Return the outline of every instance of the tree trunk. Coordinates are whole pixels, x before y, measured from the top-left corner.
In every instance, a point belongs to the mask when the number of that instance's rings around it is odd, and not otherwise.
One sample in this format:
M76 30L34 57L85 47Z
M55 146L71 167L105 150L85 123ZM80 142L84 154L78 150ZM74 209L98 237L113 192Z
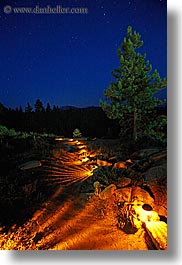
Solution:
M133 140L136 141L137 139L137 111L136 110L138 109L134 108L134 114L133 129Z

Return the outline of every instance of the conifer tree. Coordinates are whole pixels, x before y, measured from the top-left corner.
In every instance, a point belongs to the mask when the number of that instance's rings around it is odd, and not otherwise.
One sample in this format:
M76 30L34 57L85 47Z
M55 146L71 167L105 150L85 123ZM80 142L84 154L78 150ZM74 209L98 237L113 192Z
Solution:
M46 108L46 112L49 113L51 112L51 107L49 102L48 101Z
M160 121L157 125L155 120L155 126L151 126L152 122L152 115L160 104L164 103L164 101L158 99L154 94L166 86L166 78L161 79L157 70L152 71L152 66L146 58L146 54L143 55L137 51L143 44L140 34L132 31L132 27L130 25L127 29L127 33L122 44L117 51L120 63L119 68L115 69L112 74L116 81L110 83L108 89L104 91L106 102L100 100L101 107L106 113L109 118L114 119L118 119L123 130L123 126L131 126L133 140L136 141L137 137L142 134L149 133L149 128L153 128L153 134L156 126L160 126ZM130 121L130 125L126 123ZM163 125L165 122L163 119Z
M38 98L35 103L35 112L40 113L40 112L44 112L44 109L43 104Z
M25 106L25 112L30 113L31 113L33 109L28 101L26 108Z

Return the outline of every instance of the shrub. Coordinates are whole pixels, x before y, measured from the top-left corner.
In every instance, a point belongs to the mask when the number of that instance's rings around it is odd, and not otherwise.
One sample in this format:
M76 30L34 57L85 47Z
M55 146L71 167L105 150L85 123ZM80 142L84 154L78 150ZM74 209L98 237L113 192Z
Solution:
M77 127L73 132L73 138L77 138L82 137L82 135L79 129Z
M14 129L10 129L8 133L8 136L13 137L15 137L17 134L15 130Z
M2 125L0 125L0 137L7 136L9 132L8 128Z

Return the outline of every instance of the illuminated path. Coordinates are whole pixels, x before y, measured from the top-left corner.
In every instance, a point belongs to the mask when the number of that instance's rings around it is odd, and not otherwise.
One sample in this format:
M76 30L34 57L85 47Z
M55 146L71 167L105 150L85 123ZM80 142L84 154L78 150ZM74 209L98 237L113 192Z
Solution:
M116 220L113 215L113 212L109 210L97 200L92 200L83 206L78 199L65 201L63 205L60 206L60 201L54 198L51 202L45 204L43 209L35 213L32 219L19 228L14 227L10 233L2 240L2 244L1 249L16 249L47 250L45 249L54 250L89 250L93 249L98 250L118 250L141 249L148 250L142 231L139 231L135 234L126 235L126 234L116 227Z
M145 240L143 229L134 234L126 234L117 227L117 217L114 210L114 206L113 198L102 201L96 196L92 196L88 198L82 198L81 194L71 194L71 185L75 183L81 183L87 179L92 175L93 165L89 164L87 159L88 151L84 143L77 141L69 140L65 141L58 139L63 148L54 153L54 158L50 160L45 168L47 178L45 180L50 185L57 185L57 189L48 202L44 203L41 209L35 212L32 218L20 227L13 226L8 233L0 234L0 249L39 250L128 250L148 250ZM74 153L69 151L76 148Z

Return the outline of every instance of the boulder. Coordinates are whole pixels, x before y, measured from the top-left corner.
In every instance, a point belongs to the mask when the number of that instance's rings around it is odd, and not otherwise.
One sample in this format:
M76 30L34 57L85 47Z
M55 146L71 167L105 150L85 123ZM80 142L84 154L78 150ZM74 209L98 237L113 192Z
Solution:
M148 186L153 195L155 204L157 206L163 206L163 207L167 208L167 185L159 185L161 186L153 184L148 184Z
M112 166L112 163L110 163L106 161L98 159L97 159L96 163L99 167L102 166Z
M119 177L117 181L117 187L121 188L126 186L130 184L131 183L131 179L126 177Z
M152 206L154 204L154 200L147 191L139 187L134 187L132 188L131 201L136 201L141 202L145 204L148 204Z
M92 152L90 153L89 154L90 159L91 158L94 158L98 155L96 153Z
M164 163L164 164L153 167L152 167L144 173L143 172L144 179L146 183L153 181L154 182L162 180L167 178L167 163Z
M126 162L117 162L114 164L114 168L127 168L126 164L124 163Z
M164 222L160 221L156 222L152 221L153 222L147 222L145 223L146 237L148 237L149 236L153 244L157 250L166 250L167 248L167 224Z
M167 160L167 150L162 150L164 151L161 151L150 156L151 163L152 162L163 161Z
M105 188L99 195L99 198L103 200L110 198L113 194L116 189L116 186L113 184L111 184Z
M121 188L116 190L115 193L116 201L119 202L130 202L131 200L132 187L128 187L126 188Z
M152 155L159 152L160 150L157 148L154 148L150 149L143 149L135 152L130 156L132 160L140 160L146 158L147 158Z
M157 212L160 217L165 217L167 221L167 208L162 206L154 205L153 208L153 210Z
M34 168L36 168L42 166L42 165L41 161L33 160L35 161L29 161L20 165L19 166L20 169L23 170L28 170Z

